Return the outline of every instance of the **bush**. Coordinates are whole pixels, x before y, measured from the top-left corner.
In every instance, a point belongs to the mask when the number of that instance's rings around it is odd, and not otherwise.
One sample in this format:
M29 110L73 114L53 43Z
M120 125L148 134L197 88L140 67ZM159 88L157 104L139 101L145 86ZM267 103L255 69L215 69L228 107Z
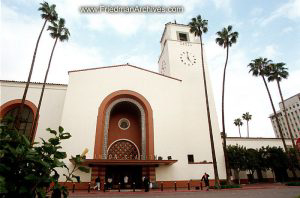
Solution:
M227 181L226 180L222 180L221 182L220 180L220 185L227 185Z
M222 185L218 188L217 186L210 186L210 189L222 189L237 188L241 188L241 186L239 185Z
M239 185L221 185L221 189L235 188L241 188L241 186Z
M300 182L289 182L285 184L288 186L300 186Z
M58 183L59 175L55 168L68 168L63 161L67 156L66 152L61 151L61 141L71 137L70 133L64 131L63 127L59 127L58 132L49 128L46 130L53 135L52 137L47 140L41 139L42 143L38 145L35 143L31 144L25 135L20 133L14 128L6 126L1 123L0 128L0 194L6 197L46 197L47 193L52 192L52 196L59 197L63 194L65 198L68 194L67 189ZM76 156L71 158L75 161L74 169L76 168L82 171L89 172L89 169L81 167L77 162L83 162L81 158ZM65 175L68 181L72 181L72 178L77 176L68 170L68 175Z

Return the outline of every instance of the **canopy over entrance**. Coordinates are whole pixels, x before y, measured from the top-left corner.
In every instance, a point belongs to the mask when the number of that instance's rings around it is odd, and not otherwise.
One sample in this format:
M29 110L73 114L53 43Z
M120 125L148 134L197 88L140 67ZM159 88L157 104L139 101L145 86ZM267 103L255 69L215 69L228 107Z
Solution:
M156 166L165 165L169 165L173 164L177 162L177 160L121 160L123 159L118 160L102 159L86 159L83 163L82 165L90 166L90 167L94 166L105 165L132 165L139 166L137 165L144 166Z

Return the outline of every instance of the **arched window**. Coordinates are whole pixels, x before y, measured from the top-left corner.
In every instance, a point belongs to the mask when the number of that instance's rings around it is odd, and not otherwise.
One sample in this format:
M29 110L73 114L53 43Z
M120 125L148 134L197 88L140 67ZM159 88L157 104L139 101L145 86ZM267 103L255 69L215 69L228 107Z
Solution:
M22 114L20 117L20 119L19 132L27 136L29 140L33 142L35 135L36 129L32 130L33 125L33 121L36 115L37 108L36 107L32 102L25 100L25 102ZM17 100L11 100L0 106L0 117L2 118L1 122L5 124L9 124L11 127L13 123L7 123L6 118L10 117L14 120L16 117L19 109L21 105L21 100L19 99L15 99Z
M31 109L29 107L25 106L24 106L22 114L20 118L20 123L19 132L24 134L28 137L31 138L31 132L33 121L33 113ZM4 120L5 122L6 118L10 117L14 119L16 118L17 113L20 106L17 106L8 111L4 116Z

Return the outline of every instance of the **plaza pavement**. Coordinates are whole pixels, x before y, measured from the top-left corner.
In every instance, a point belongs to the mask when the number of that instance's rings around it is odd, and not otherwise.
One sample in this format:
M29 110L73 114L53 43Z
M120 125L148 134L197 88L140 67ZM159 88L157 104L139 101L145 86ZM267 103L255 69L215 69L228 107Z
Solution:
M69 197L77 198L92 197L106 198L117 197L127 198L152 197L156 198L158 197L169 198L173 197L194 198L238 198L242 197L245 198L298 198L300 195L300 186L296 187L286 186L283 184L277 183L275 184L258 184L244 185L243 188L235 189L212 190L208 191L202 190L196 190L178 189L175 193L174 189L167 189L162 192L159 190L152 190L149 192L137 191L139 192L123 192L125 191L117 192L108 192L96 191L92 190L89 194L87 191L76 191L73 193L70 191Z

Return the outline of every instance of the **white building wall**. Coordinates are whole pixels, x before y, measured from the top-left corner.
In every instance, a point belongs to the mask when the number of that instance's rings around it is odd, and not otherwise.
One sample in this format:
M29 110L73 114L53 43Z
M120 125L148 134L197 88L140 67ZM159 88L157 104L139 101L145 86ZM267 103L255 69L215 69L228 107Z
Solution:
M41 142L40 138L48 139L52 135L46 131L46 128L51 128L57 130L60 124L67 86L63 85L47 84L45 88L44 95L40 111L40 115L39 119L38 126L34 142ZM18 82L0 81L1 92L0 105L1 105L12 100L18 99L22 99L26 83L22 82ZM26 100L27 100L35 104L37 108L38 104L42 87L41 83L38 84L30 84L27 94ZM71 139L65 141L73 141Z
M289 123L291 128L292 134L295 139L300 138L300 93L289 98L284 101L288 116ZM280 110L276 112L278 117L279 121L284 137L286 137L290 138L290 136L287 123L283 109L283 106L281 102L279 104ZM276 123L275 116L274 118L272 113L270 117L271 122L273 127L274 133L276 137L280 137L279 131L278 127Z
M65 104L62 119L62 126L72 133L72 143L65 142L63 146L69 155L73 155L80 154L86 146L90 151L87 155L89 159L94 158L93 154L98 111L99 106L105 97L114 92L120 90L129 90L137 92L145 97L151 105L153 111L154 135L154 143L155 155L162 156L165 160L170 154L173 158L179 161L171 166L163 166L156 168L156 176L157 180L180 180L199 179L202 173L207 172L213 177L213 168L212 164L204 165L188 164L187 154L194 154L196 161L212 161L207 123L206 113L201 95L194 93L194 97L191 97L191 93L185 93L183 82L152 73L129 66L121 66L102 69L70 73L70 80L66 96ZM213 128L215 135L216 150L220 177L224 178L223 158L217 124L216 115L212 107ZM88 181L91 177L87 175L82 177L84 181Z

